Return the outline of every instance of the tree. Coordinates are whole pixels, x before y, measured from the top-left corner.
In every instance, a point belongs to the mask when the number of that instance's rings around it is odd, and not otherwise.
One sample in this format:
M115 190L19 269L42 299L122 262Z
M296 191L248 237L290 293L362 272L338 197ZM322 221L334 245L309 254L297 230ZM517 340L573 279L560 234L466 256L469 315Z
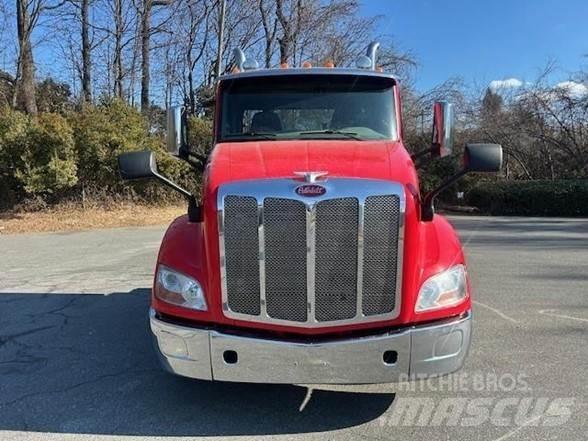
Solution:
M92 103L92 53L94 46L92 39L92 35L94 28L91 18L92 5L96 0L66 0L67 6L61 20L59 32L60 36L64 36L64 43L57 43L63 46L67 57L71 60L72 66L77 73L81 86L81 101L88 103Z
M16 17L18 45L17 70L15 95L12 103L35 117L38 111L35 94L35 66L33 54L32 33L39 24L42 17L49 12L60 9L66 2L66 0L16 0Z
M81 0L81 25L82 57L82 70L81 79L83 96L83 100L87 103L92 103L92 77L91 73L92 69L91 64L91 44L89 32L90 28L90 20L89 16L90 10L90 0Z
M278 39L279 43L279 51L280 57L279 61L281 65L287 64L292 51L292 43L298 32L299 28L300 19L303 9L303 0L296 0L295 4L291 5L290 12L286 11L287 3L292 3L285 0L276 0L276 15L281 27L281 35Z
M12 104L12 98L14 95L15 83L15 79L8 73L0 70L0 107L8 106Z
M71 109L72 105L71 98L71 92L69 84L65 83L60 83L49 77L36 85L36 98L39 112L43 112L62 113L67 110Z
M180 31L180 42L182 54L184 61L184 68L187 84L187 88L184 95L188 97L190 110L193 115L196 112L197 102L195 78L195 72L196 66L204 56L206 47L209 42L209 30L210 32L209 20L211 13L211 6L209 2L204 0L185 0L185 9L182 9L180 16L182 17Z
M143 113L148 113L150 106L150 41L153 30L151 26L151 20L153 8L159 6L170 6L170 0L142 0L141 7L137 8L140 18L141 52L141 108Z
M487 117L495 117L501 112L503 104L503 98L498 94L494 92L488 87L482 101L481 114L482 118Z
M264 53L264 64L266 68L271 68L271 62L274 51L274 46L276 38L278 21L276 17L272 15L275 11L275 7L269 2L272 0L258 0L258 6L264 31L264 38L265 42Z
M35 76L34 72L35 68L32 49L31 36L33 30L41 12L42 2L38 0L31 2L28 0L16 0L17 16L17 28L19 52L17 66L17 86L15 90L15 105L21 108L31 115L36 115L38 111L35 96Z

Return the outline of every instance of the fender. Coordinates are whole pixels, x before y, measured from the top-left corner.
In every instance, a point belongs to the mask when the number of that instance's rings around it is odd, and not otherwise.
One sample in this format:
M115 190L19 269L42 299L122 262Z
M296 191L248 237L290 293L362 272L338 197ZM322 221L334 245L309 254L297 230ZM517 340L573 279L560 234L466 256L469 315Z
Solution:
M213 321L215 303L211 297L208 287L206 256L205 258L203 223L190 223L186 214L175 219L168 228L162 240L157 260L156 273L160 264L168 266L197 280L204 291L208 307L208 311L192 311L160 300L154 295L156 279L154 283L152 293L152 308L162 313L194 320L205 321Z
M461 315L471 309L471 290L469 276L467 280L468 295L464 301L456 306L426 313L414 313L414 307L420 288L425 281L432 276L446 270L455 265L466 263L463 250L457 234L452 226L445 217L436 214L431 222L419 222L421 250L419 263L420 273L412 302L413 307L410 321L415 323L440 319Z

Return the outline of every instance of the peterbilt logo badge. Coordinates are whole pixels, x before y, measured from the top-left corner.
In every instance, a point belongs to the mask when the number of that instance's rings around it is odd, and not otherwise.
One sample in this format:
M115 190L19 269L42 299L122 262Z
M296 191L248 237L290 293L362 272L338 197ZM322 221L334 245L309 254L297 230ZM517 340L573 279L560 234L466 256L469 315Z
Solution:
M326 188L320 185L314 184L308 184L299 186L295 190L296 194L307 197L316 197L324 195L326 192Z

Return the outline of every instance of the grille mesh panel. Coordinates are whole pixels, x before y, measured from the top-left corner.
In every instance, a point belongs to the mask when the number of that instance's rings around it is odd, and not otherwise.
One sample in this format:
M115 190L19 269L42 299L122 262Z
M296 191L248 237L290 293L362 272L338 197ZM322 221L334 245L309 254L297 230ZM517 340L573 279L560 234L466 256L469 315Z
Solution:
M317 204L316 211L315 288L315 316L318 321L330 321L348 319L355 317L357 309L357 249L359 204L357 198L341 198L321 202Z
M267 314L273 318L301 322L307 321L307 315L306 224L306 207L302 202L290 199L266 198L264 202L264 212L263 219L264 223L265 265L265 285Z
M253 197L233 196L227 196L225 200L224 213L224 232L225 250L227 294L229 308L234 312L252 315L260 315L260 302L258 230L257 200Z
M399 197L395 195L389 196L373 196L366 199L364 211L364 246L362 294L363 298L362 309L366 316L389 313L395 308L398 252L400 205Z

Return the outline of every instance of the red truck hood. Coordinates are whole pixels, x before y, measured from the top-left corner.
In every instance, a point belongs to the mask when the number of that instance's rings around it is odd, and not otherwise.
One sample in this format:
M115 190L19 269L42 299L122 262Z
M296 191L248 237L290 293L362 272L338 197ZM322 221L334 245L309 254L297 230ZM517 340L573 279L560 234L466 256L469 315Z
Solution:
M222 143L216 146L210 159L208 173L208 189L213 191L223 183L238 180L289 177L294 177L294 172L307 171L326 171L331 176L393 180L405 183L415 183L416 176L410 157L400 142L340 140L314 140L302 141L283 140L277 141Z

